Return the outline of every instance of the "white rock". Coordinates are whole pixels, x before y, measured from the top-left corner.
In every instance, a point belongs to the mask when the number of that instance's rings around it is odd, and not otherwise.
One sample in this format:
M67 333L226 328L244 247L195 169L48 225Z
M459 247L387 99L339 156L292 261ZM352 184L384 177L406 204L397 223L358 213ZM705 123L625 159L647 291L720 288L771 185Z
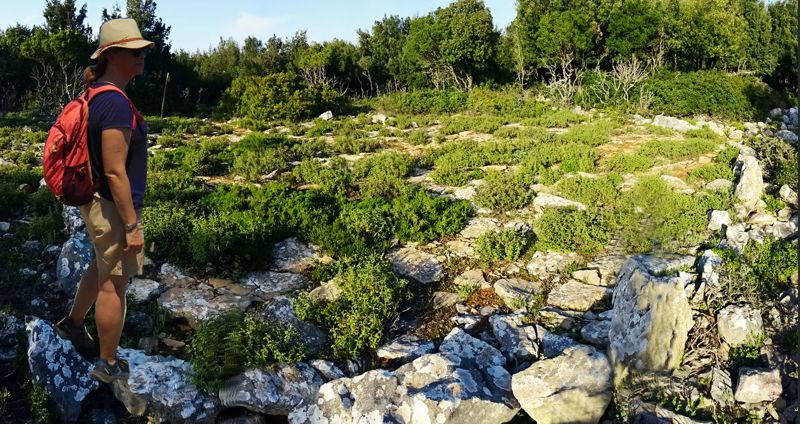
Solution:
M533 202L533 206L538 209L553 208L566 208L573 207L579 210L585 210L586 206L582 203L546 193L538 193Z
M333 114L331 110L324 112L320 115L319 114L319 118L326 121L331 119L333 118Z
M784 128L776 132L775 136L786 142L795 145L798 141L798 137L796 133L788 130Z
M255 294L264 299L269 299L282 294L286 294L307 287L309 283L308 278L300 274L284 272L278 272L268 271L266 272L257 272L248 274L240 280L241 284L255 289Z
M587 311L610 296L612 292L610 289L594 285L589 285L573 279L571 279L564 283L554 286L550 291L547 298L547 304L563 309L579 311Z
M740 155L737 164L739 178L734 193L739 202L749 211L754 210L758 201L761 200L764 187L762 171L757 159L753 156L745 155Z
M10 228L10 223L6 222L0 222L0 232L7 232Z
M742 367L739 372L739 377L734 397L736 401L745 403L774 402L782 393L781 377L778 369L767 370Z
M404 277L411 278L421 283L426 284L439 281L444 277L444 271L441 265L434 255L425 252L411 246L407 246L389 252L387 256L395 272Z
M746 245L749 240L749 236L745 229L744 224L738 223L727 227L726 232L726 238L723 242L723 247L727 247L733 249L738 253L742 253Z
M724 179L716 179L706 184L705 186L708 190L717 192L730 190L733 186L733 184L730 180Z
M587 342L601 349L605 349L608 345L608 338L611 326L611 321L607 320L600 320L598 321L591 321L582 327L580 333L582 338Z
M477 287L481 289L490 288L491 286L486 280L481 269L468 269L461 274L456 277L453 282L455 285L466 286L472 286Z
M386 122L387 118L387 116L379 113L372 116L371 121L373 123L380 123L382 124Z
M319 248L315 246L309 246L301 242L295 237L290 237L274 244L272 250L273 270L287 272L301 273L313 267L315 263L321 259L319 252Z
M154 280L144 279L134 277L131 279L131 283L127 286L127 292L131 294L137 302L144 302L154 296L158 295L161 288L160 283Z
M490 316L489 321L494 335L500 344L500 350L505 354L508 359L514 363L520 363L533 360L537 358L539 353L539 340L543 335L537 335L537 330L536 326L523 324L522 319L524 314L508 314L504 315L494 315Z
M403 335L382 346L377 349L376 354L379 359L386 361L397 361L401 363L408 363L426 354L432 353L435 349L433 341L422 339L414 335Z
M713 231L720 230L725 226L729 226L731 223L731 219L727 211L717 210L712 210L709 214L709 218L708 229Z
M528 303L532 301L536 296L542 294L543 288L541 284L537 282L533 282L516 278L511 279L502 279L495 282L494 287L495 292L504 302L510 309L517 310L526 308Z
M591 346L576 346L565 349L564 354L555 358L538 361L527 369L514 375L512 379L512 388L514 395L531 418L541 424L598 423L612 398L612 369L606 356Z
M460 234L463 237L469 239L476 239L488 231L497 230L499 227L497 220L483 217L475 217L470 219L465 227Z
M769 227L766 228L766 232L774 236L779 239L785 239L792 235L798 231L797 225L795 221L789 221L785 222L778 222Z
M684 120L672 117L661 115L656 115L653 120L653 125L668 128L680 132L685 132L691 129L696 129L697 127Z
M764 227L769 226L775 223L778 219L773 215L768 213L760 212L750 216L748 219L747 224L753 226Z
M782 185L779 191L780 198L787 204L796 208L797 208L798 204L798 194L787 185Z
M717 319L717 325L720 336L725 342L732 346L738 346L744 344L748 341L752 343L755 337L763 336L763 323L760 311L747 305L729 305L718 312Z

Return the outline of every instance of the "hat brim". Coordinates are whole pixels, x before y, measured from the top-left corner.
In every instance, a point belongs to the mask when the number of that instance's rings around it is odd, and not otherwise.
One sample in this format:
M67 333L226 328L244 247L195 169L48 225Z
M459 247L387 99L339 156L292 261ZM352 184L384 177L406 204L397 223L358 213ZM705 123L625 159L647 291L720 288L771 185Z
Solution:
M147 47L154 47L154 42L146 40L137 40L135 41L130 41L122 43L107 46L103 48L98 49L89 57L92 59L96 59L106 50L112 48L118 48L137 49Z

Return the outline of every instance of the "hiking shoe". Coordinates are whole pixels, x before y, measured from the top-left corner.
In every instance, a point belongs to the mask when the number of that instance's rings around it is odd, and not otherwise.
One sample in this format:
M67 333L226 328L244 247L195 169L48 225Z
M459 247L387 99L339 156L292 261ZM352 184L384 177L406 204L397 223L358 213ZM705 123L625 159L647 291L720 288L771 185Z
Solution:
M55 325L55 331L62 339L69 340L75 347L79 354L91 361L99 355L99 345L90 335L84 326L74 324L70 317L65 317Z
M106 360L100 358L95 362L95 366L91 374L93 378L107 384L115 380L121 380L126 381L129 375L128 366L127 361L121 360L117 360L113 365L109 365Z

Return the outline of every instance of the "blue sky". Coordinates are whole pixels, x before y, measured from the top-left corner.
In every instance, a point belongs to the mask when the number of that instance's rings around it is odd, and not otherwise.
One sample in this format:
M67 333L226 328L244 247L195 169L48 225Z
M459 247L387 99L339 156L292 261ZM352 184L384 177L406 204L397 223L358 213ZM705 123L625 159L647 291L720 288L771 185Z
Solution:
M340 1L306 0L270 0L266 1L248 0L159 0L157 4L157 13L171 29L170 38L174 50L182 49L190 51L205 50L217 44L220 37L226 38L230 37L241 42L248 34L265 39L275 34L281 37L288 37L298 30L306 29L310 40L321 41L339 38L355 42L357 38L356 29L370 29L372 23L386 15L412 16L425 14L437 8L450 4L449 0L344 0ZM42 12L46 0L27 1L11 0L0 0L0 30L18 22L30 26L43 24ZM491 11L495 26L503 30L515 16L515 0L483 0ZM78 0L77 5L87 4L89 23L97 35L103 8L111 9L115 3L119 3L124 11L125 0Z

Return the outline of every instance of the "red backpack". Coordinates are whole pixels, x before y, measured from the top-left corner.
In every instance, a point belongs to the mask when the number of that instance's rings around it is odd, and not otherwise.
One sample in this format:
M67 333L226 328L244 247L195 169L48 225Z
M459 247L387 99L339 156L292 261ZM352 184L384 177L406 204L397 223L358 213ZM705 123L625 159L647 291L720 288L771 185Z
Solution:
M95 88L89 88L81 95L66 105L49 132L45 144L43 162L44 178L47 185L57 198L66 205L79 206L90 202L99 187L99 182L93 179L89 156L88 139L88 105L97 95L104 92L113 91L120 92L128 101L134 114L132 128L135 130L139 113L123 91L112 84L108 84Z

